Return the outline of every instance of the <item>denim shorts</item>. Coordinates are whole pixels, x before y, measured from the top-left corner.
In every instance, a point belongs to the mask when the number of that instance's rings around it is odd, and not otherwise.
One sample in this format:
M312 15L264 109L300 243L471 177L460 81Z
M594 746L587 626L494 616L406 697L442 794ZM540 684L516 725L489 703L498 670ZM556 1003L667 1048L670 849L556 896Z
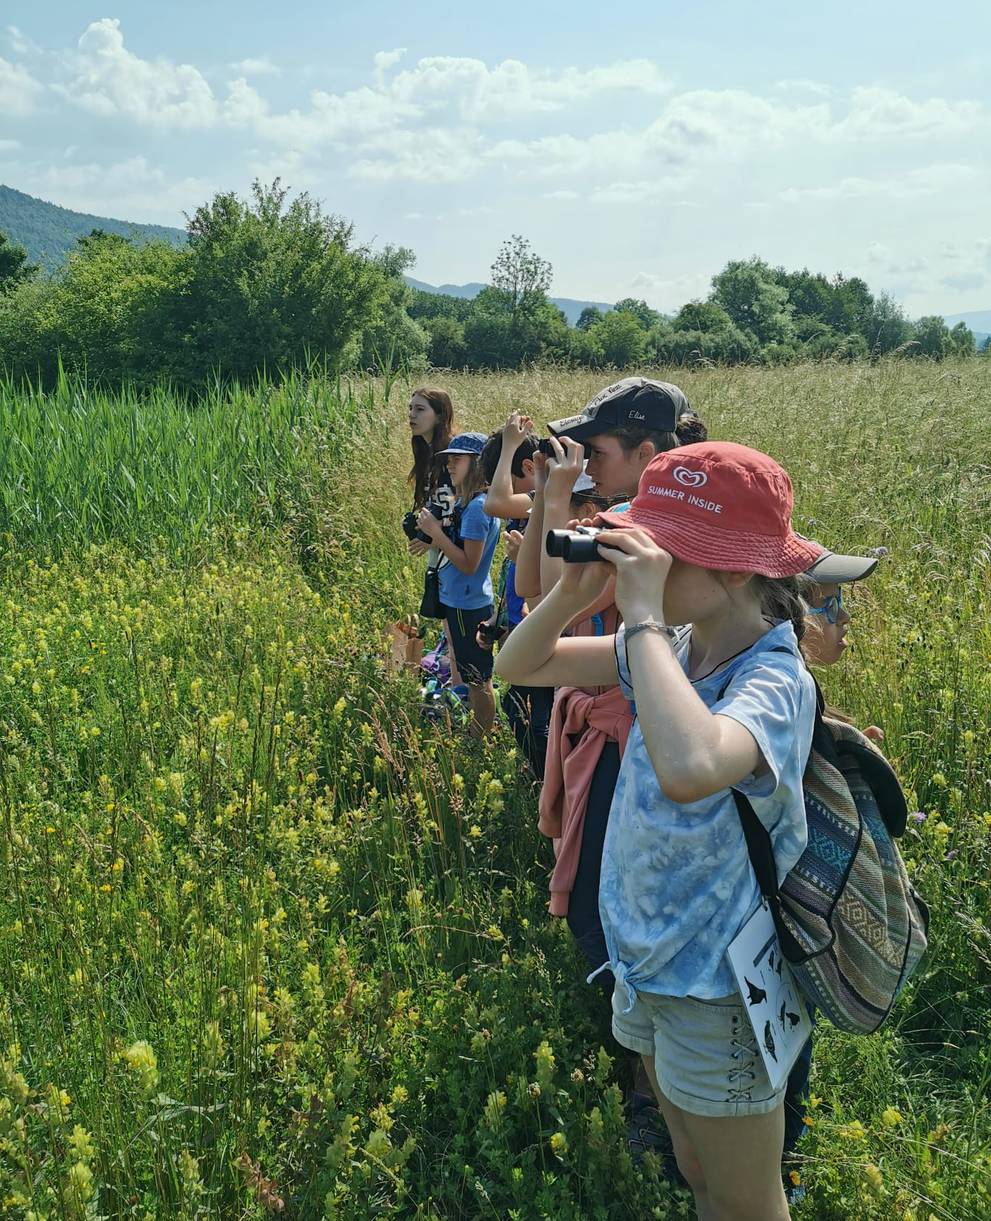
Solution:
M782 1103L786 1086L773 1090L756 1045L755 1037L739 993L714 1000L664 996L637 991L633 1010L623 1014L629 992L618 984L613 994L613 1035L621 1045L653 1060L660 1090L673 1104L690 1113L709 1117L739 1117L769 1113Z

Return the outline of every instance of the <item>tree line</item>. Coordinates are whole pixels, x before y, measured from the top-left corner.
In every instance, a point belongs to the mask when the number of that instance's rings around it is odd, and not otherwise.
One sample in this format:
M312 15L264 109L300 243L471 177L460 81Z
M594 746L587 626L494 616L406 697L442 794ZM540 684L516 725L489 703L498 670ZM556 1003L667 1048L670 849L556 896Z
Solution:
M53 385L63 369L109 384L165 379L192 390L225 379L247 381L316 363L327 370L452 368L509 369L540 362L598 368L659 364L780 364L805 359L857 360L893 354L934 359L975 353L974 336L962 322L951 330L938 315L911 321L889 296L872 294L863 279L775 268L757 257L729 262L713 279L708 298L690 302L668 318L634 297L622 299L609 312L586 308L573 328L547 297L553 268L518 235L504 242L491 268L490 283L472 300L414 290L402 278L415 262L412 251L390 246L377 253L355 243L353 224L329 213L305 193L293 198L278 181L268 186L255 182L249 200L223 192L193 213L181 248L159 240L141 244L97 230L81 239L65 265L49 277L28 263L25 251L0 235L0 364L9 375Z

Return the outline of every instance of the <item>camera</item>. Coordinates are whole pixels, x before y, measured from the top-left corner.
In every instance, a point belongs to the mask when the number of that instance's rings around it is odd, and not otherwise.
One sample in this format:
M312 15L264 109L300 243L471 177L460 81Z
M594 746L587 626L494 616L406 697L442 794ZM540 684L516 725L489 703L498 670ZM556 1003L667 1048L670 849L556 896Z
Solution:
M411 511L405 514L402 520L402 529L407 538L411 541L420 541L427 544L432 543L432 538L417 528L418 513ZM439 521L443 519L443 511L438 505L429 505L428 509L432 516Z
M562 559L568 563L588 563L599 559L599 545L597 538L602 531L596 527L579 526L574 530L549 530L546 537L546 551L549 556Z
M492 647L502 639L506 630L504 625L498 619L493 622L484 622L479 625L478 630L478 636L487 646Z
M536 451L543 454L548 457L555 457L554 451L549 438L543 438L538 441ZM591 447L586 442L583 446L585 459L588 460L591 456Z

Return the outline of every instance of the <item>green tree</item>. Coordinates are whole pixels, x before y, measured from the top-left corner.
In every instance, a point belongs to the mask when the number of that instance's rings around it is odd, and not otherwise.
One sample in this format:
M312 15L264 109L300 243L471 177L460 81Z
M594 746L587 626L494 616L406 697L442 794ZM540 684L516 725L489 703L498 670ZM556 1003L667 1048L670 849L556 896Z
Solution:
M635 315L622 311L613 311L608 313L586 333L597 342L601 350L604 363L620 369L630 367L642 361L645 353L646 333Z
M924 316L915 323L912 337L914 341L913 354L939 361L943 360L951 348L950 330L941 316Z
M773 274L776 283L787 291L797 325L801 319L827 321L833 310L834 289L825 276L820 273L812 273L806 268L792 273L782 267L777 267ZM805 327L806 335L813 335L817 333L817 327Z
M248 381L264 371L275 374L321 356L332 366L339 364L352 338L373 322L388 296L386 277L364 249L353 246L353 226L341 218L327 214L305 192L288 203L288 193L277 180L270 186L253 183L251 201L245 202L232 193L221 194L196 211L189 224L190 279L186 304L193 379L204 380L216 374Z
M413 301L414 291L403 279L404 272L415 264L415 254L409 248L388 246L371 260L384 277L385 291L376 311L371 314L360 334L360 355L355 363L365 370L393 370L399 368L414 370L425 366L430 339L426 329L410 316L409 308Z
M14 371L51 385L60 363L100 383L115 384L125 380L148 382L160 376L173 377L182 373L180 364L183 340L177 302L182 300L188 280L189 262L187 253L161 241L138 246L120 236L97 231L81 239L64 268L52 279L21 285L5 302L9 314L0 331L8 331L13 319L21 331L14 341L2 340Z
M865 281L858 277L846 277L839 272L832 281L833 295L832 308L825 318L835 330L844 335L859 333L867 339L875 304L874 299Z
M546 294L552 282L552 265L533 251L528 240L519 235L513 235L503 243L491 268L491 286L500 296L502 303L509 313L514 323L532 317L546 301Z
M4 233L0 231L0 294L8 292L35 276L38 270L37 266L27 263L27 253L23 247L10 241Z
M683 306L672 321L672 328L677 331L717 332L733 329L733 321L725 309L715 301L702 302L695 300Z
M870 353L877 356L896 351L912 338L912 326L899 305L887 294L881 293L875 298L870 317L865 328L864 336Z
M731 261L712 280L713 291L711 299L723 307L737 327L753 336L761 345L790 343L795 333L787 290L776 282L773 270L760 259L753 257L748 260Z
M950 330L949 343L952 354L958 356L971 356L976 354L976 346L974 334L964 322L959 322Z
M606 362L602 345L596 334L594 326L580 330L576 328L570 335L570 346L568 357L570 363L588 368L601 368ZM596 311L601 319L602 314Z
M576 323L576 329L582 332L586 332L598 321L603 317L603 313L596 306L586 306L582 310Z
M426 292L418 289L412 289L412 300L407 310L412 318L420 320L442 316L451 317L462 323L473 313L474 303L472 299L457 297L446 294Z
M466 361L467 351L464 326L454 318L441 314L424 321L423 325L429 336L429 361L433 367L455 369L464 367Z
M644 300L627 297L615 303L613 311L631 314L638 319L642 329L647 330L660 320L660 314L649 306Z

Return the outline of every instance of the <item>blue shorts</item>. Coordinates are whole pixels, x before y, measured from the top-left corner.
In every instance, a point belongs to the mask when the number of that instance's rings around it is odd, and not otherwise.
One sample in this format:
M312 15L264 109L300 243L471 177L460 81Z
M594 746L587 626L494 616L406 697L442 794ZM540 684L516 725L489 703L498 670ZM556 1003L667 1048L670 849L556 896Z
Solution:
M485 649L477 643L476 634L480 624L492 618L494 607L490 604L475 611L448 607L443 608L450 635L450 646L463 682L469 685L481 685L491 680L494 664L494 654L492 649Z

